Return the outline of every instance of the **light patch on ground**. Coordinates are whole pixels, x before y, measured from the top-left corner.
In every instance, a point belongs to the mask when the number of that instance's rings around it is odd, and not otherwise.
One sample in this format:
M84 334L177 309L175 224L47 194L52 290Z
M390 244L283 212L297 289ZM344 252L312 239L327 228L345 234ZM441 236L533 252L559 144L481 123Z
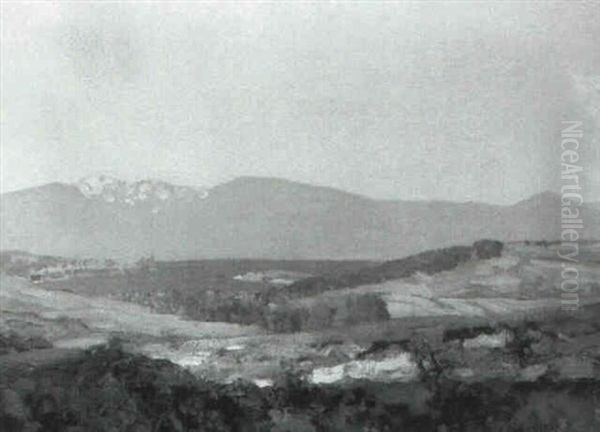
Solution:
M276 285L281 285L285 286L290 285L300 279L301 279L311 276L305 273L277 270L267 270L269 271L257 272L248 272L244 274L240 274L233 277L233 279L241 282L260 283L264 282Z
M532 365L522 369L520 372L519 378L524 381L536 381L540 377L546 373L548 369L548 366L544 364L535 364L537 365Z
M410 353L404 352L392 357L388 357L380 360L356 360L329 367L325 367L315 368L309 376L309 381L315 384L331 384L348 378L353 379L365 379L375 381L409 381L417 378L419 371L417 364L413 359Z
M463 347L468 349L479 348L502 348L506 346L506 344L512 340L512 335L508 331L504 330L500 332L495 334L481 334L474 338L463 340Z
M473 370L469 368L456 368L452 371L452 375L458 378L462 379L466 379L471 378L475 375Z
M310 376L309 381L314 384L329 384L334 383L340 381L344 378L345 366L344 364L334 366L330 367L325 367L317 368L313 370Z
M258 378L260 379L255 379L254 378L253 383L260 388L271 387L275 384L274 383L271 379L262 379Z
M54 347L58 348L79 349L86 349L95 346L104 344L108 342L108 339L106 335L96 335L98 336L81 337L75 338L71 338L58 340L53 342Z
M226 347L224 348L228 351L240 351L245 349L245 346L240 344L235 344Z

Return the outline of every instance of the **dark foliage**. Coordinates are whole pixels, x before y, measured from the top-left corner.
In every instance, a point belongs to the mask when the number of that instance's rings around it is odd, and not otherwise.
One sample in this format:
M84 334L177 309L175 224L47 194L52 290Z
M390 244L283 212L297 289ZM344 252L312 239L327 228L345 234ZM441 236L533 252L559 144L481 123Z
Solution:
M13 432L36 431L227 431L253 432L264 431L472 431L510 432L544 430L595 431L594 403L600 396L600 386L593 380L561 382L546 381L516 383L503 381L464 383L441 378L431 382L399 383L359 382L336 386L311 386L291 374L273 388L260 389L250 384L238 383L222 385L200 380L167 361L154 360L123 352L116 343L108 347L92 350L76 359L59 364L0 379L0 430Z
M286 291L291 295L300 296L311 296L329 290L342 288L355 287L360 285L380 283L389 280L405 278L419 272L427 274L433 274L454 269L459 265L469 261L475 257L479 259L486 259L500 256L504 245L500 241L488 240L476 241L473 246L460 246L428 251L397 260L389 261L379 265L366 267L358 271L333 277L322 276L309 278L298 281L290 286Z
M476 254L479 259L488 259L501 256L502 251L504 246L502 242L494 240L489 240L486 239L477 241L473 244L473 248Z
M52 344L48 341L38 336L22 336L12 332L8 332L6 333L0 333L0 355L7 354L13 352L22 352L34 349L52 348Z

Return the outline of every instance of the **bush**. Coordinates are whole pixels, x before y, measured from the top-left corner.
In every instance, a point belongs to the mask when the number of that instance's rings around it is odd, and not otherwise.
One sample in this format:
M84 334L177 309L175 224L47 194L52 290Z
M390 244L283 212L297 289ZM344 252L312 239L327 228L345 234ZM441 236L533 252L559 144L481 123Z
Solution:
M354 385L314 386L300 380L295 374L286 374L275 387L261 389L248 383L219 384L201 380L169 362L126 353L114 346L97 348L62 363L43 366L34 369L22 368L17 376L0 376L0 430L13 432L35 431L237 431L242 432L311 430L328 431L479 431L502 432L542 431L597 431L594 402L600 398L600 387L596 380L553 382L515 382L489 379L481 382L461 382L440 377L433 383L372 382L362 381Z
M7 354L13 352L20 352L38 349L51 348L52 344L48 341L40 336L35 336L27 337L19 335L13 331L6 334L0 334L0 355Z
M478 259L488 259L496 257L500 257L504 246L502 242L494 240L485 239L478 241L473 244L473 248Z

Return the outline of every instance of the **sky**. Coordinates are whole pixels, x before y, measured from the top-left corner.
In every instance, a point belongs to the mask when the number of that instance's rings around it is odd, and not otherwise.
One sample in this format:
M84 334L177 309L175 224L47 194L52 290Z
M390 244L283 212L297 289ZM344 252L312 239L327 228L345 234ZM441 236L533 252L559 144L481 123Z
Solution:
M243 3L177 2L50 2L2 3L0 189L4 192L56 181L72 183L87 175L105 173L127 180L154 178L186 185L209 186L240 176L269 176L334 187L376 198L470 201L510 204L545 190L560 188L560 134L563 120L583 121L583 136L579 150L582 188L587 200L600 200L600 2L333 2L247 2Z

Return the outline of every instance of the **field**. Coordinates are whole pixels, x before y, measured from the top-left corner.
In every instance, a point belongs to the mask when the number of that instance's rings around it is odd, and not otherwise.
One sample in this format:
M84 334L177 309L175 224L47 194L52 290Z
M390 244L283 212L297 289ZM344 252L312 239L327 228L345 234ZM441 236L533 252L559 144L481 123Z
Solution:
M138 401L131 371L124 375L118 365L139 363L151 373L141 378L148 385L168 386L173 405L191 402L174 391L170 375L191 374L185 388L193 394L211 394L215 424L225 424L210 430L348 430L358 424L362 430L478 430L524 430L559 430L558 422L565 422L567 430L594 430L600 391L600 248L591 241L582 245L579 268L579 307L568 314L562 307L560 284L561 262L556 259L557 245L508 244L495 256L480 257L473 248L451 248L384 263L368 262L248 261L150 262L119 269L91 269L69 276L32 282L27 274L9 274L5 263L0 286L1 329L0 364L5 398L17 398L25 413L16 421L14 412L2 420L47 425L88 424L65 417L74 402L52 394L53 404L63 410L50 419L27 405L44 393L43 374L65 381L67 369L86 380L97 373L112 377L89 392L115 392L137 407L119 421L130 426L144 417L147 401ZM177 430L174 424L196 425L177 406L161 407L168 430ZM248 418L248 425L227 426L228 402ZM452 404L468 401L472 394L479 394L473 413L453 413ZM567 401L574 411L555 413ZM18 377L37 384L22 389Z

